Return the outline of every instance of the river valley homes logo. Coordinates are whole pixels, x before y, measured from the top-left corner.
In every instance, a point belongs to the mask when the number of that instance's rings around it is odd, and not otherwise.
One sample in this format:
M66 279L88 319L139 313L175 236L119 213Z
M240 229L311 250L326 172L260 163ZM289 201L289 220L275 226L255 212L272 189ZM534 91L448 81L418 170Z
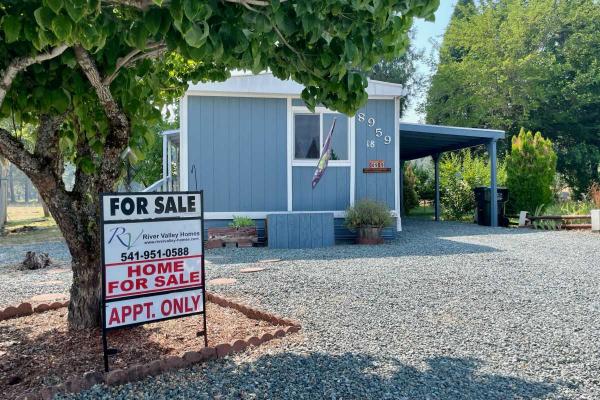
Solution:
M117 241L128 250L134 247L139 240L142 236L144 232L143 228L137 235L128 232L126 228L121 226L110 229L110 237L107 243L112 244L115 240Z

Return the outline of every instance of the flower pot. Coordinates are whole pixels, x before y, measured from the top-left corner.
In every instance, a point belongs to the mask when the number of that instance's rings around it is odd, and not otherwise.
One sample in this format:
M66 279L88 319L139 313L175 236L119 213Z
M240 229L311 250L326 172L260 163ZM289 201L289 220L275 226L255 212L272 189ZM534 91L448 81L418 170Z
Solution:
M368 245L376 244L380 244L384 242L382 238L381 239L381 234L382 228L376 227L365 226L358 229L358 236L355 243L362 244L370 244Z

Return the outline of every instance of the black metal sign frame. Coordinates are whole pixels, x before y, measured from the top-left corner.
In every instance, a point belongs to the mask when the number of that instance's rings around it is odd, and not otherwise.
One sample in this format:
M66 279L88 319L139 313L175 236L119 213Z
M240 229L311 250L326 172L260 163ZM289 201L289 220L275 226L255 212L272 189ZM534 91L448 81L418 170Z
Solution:
M208 346L206 315L206 292L205 269L204 228L204 203L203 190L198 191L151 192L109 192L100 194L100 227L101 231L102 285L101 317L102 329L102 339L104 366L105 371L109 372L109 355L117 354L117 350L108 348L107 332L112 330L133 327L178 318L190 317L197 315L202 315L202 331L197 331L197 336L203 336L205 348ZM149 294L136 294L113 299L106 299L106 269L105 248L104 227L109 224L128 223L148 223L170 221L182 221L184 220L199 220L200 224L201 240L201 284L193 287L179 288L172 289ZM107 303L125 300L162 295L178 292L192 291L200 289L202 294L202 311L173 316L109 328L106 327L106 311ZM154 195L162 195L166 196L175 195L199 195L200 199L200 218L196 217L173 217L138 219L125 219L104 221L104 198L118 196L152 196Z

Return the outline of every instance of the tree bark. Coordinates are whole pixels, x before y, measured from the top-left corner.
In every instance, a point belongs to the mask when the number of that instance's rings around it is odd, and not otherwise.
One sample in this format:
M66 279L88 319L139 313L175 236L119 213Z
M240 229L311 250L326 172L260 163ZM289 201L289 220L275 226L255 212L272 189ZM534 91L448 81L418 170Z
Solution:
M0 231L1 233L7 221L8 189L8 174L9 164L7 160L1 157L0 158Z
M14 182L14 165L11 163L9 167L9 190L10 202L15 204L16 200Z

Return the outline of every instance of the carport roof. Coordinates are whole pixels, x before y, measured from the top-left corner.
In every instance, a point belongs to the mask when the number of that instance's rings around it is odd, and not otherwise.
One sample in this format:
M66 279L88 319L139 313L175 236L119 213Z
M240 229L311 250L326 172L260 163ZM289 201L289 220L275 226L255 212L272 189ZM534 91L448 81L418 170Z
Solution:
M400 156L401 160L410 160L433 155L439 153L465 148L488 143L492 140L505 139L505 132L500 130L469 128L446 126L400 122Z

